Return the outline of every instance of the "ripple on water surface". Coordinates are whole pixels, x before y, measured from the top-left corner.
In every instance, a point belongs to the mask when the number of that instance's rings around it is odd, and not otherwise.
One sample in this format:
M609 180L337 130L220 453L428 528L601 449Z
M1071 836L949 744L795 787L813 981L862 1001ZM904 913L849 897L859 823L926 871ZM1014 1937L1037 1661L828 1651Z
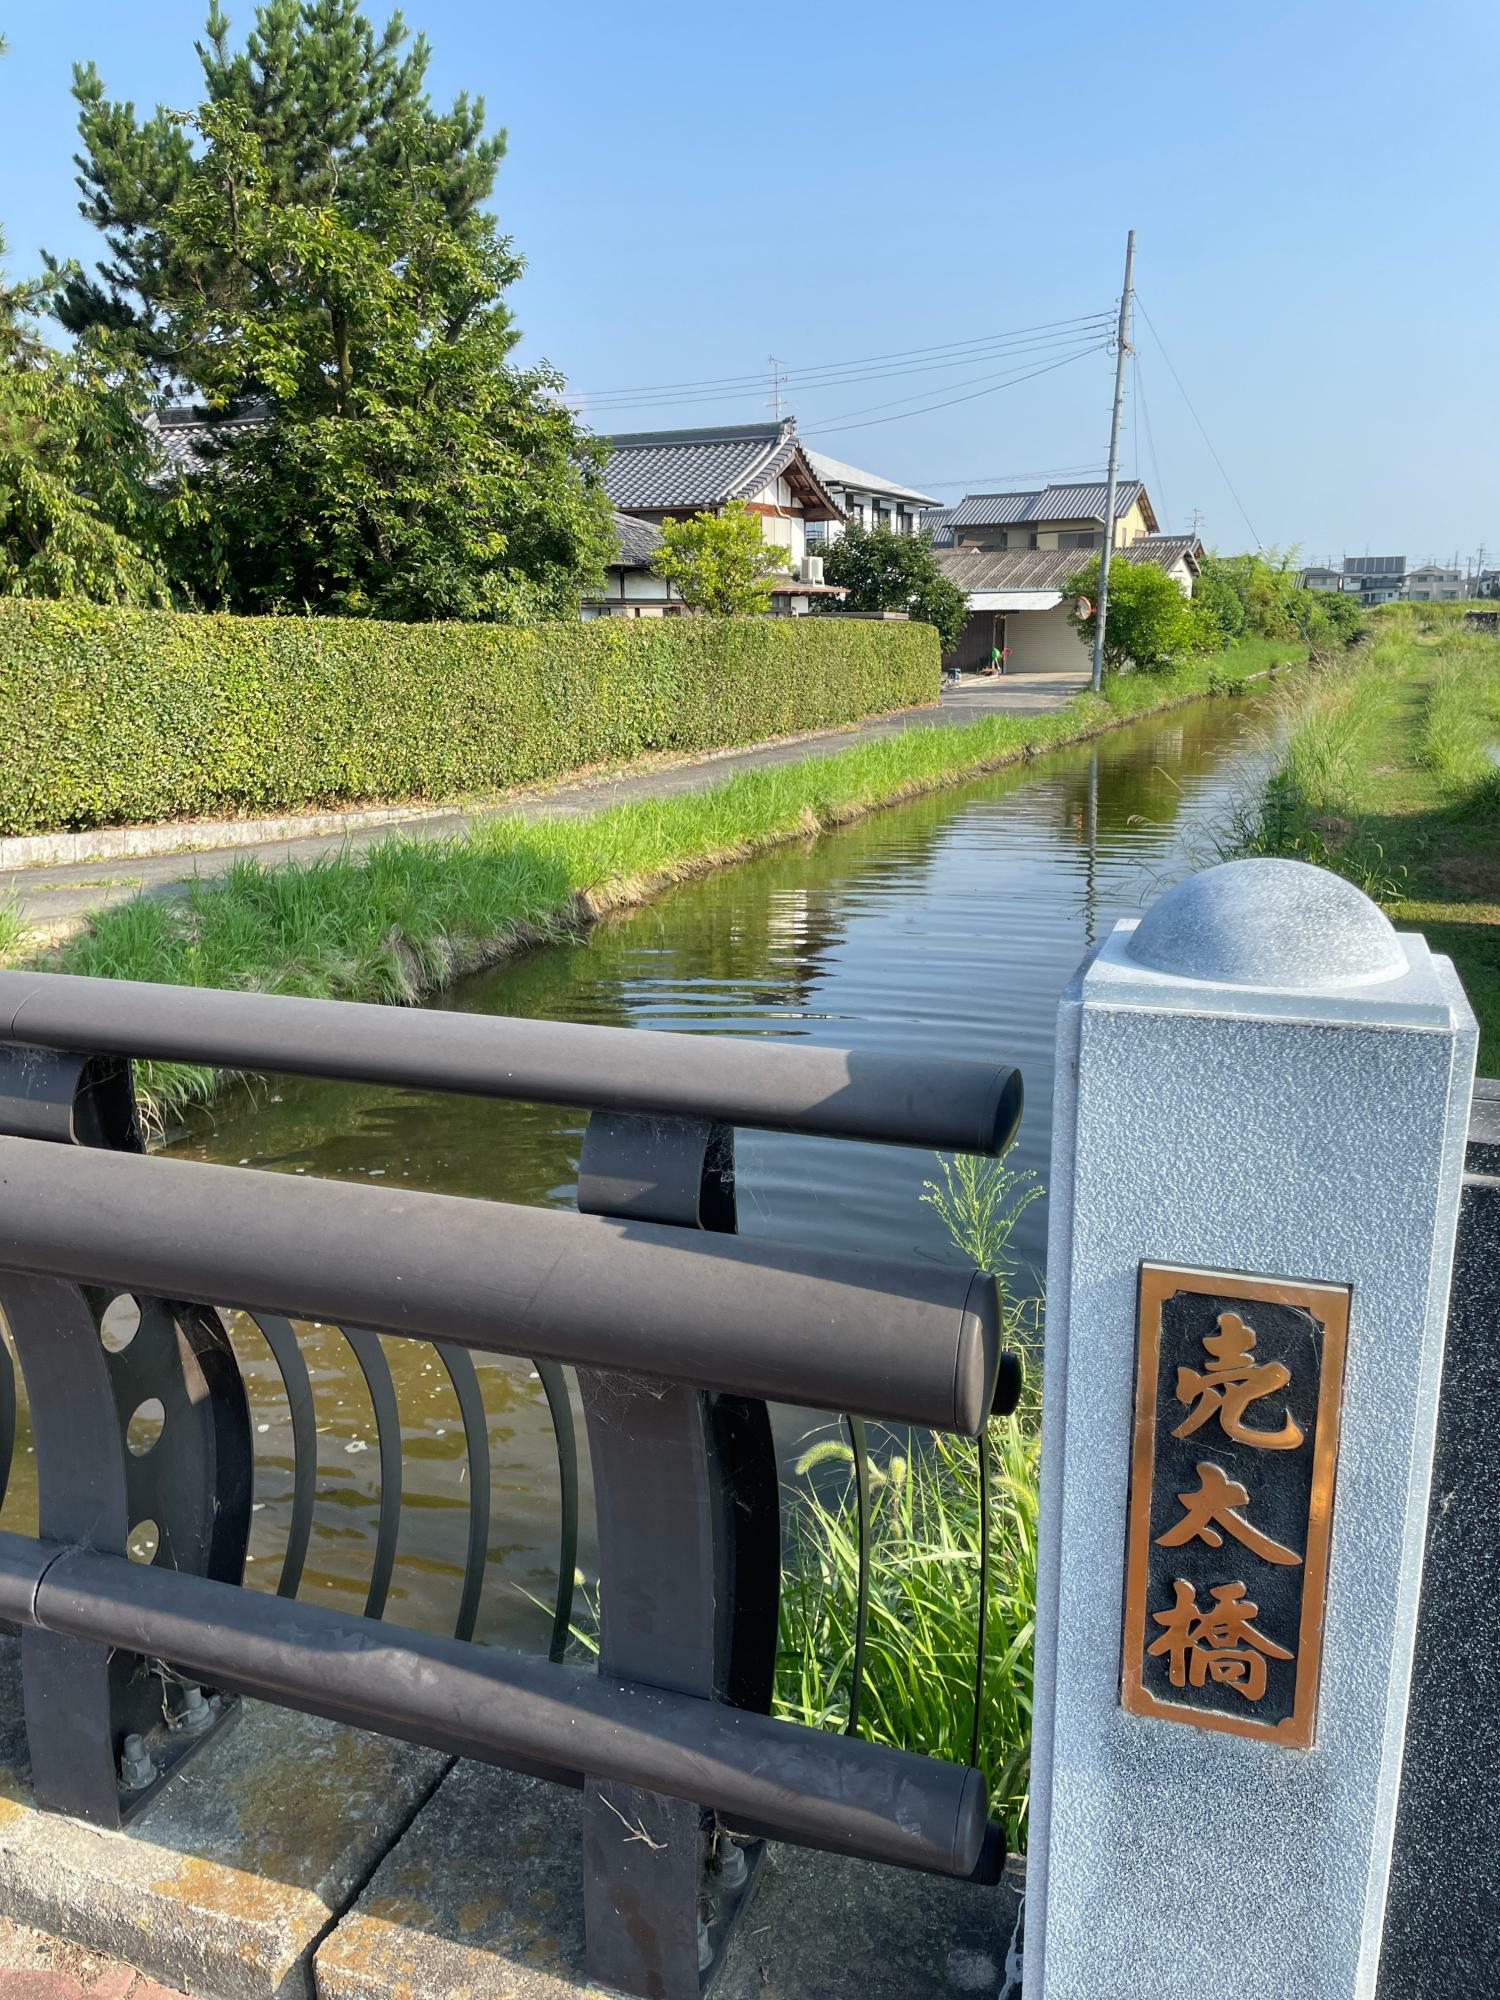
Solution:
M685 885L600 925L584 943L541 950L442 995L441 1004L473 1011L685 1031L807 1039L821 1044L1015 1063L1025 1074L1027 1108L1014 1164L1042 1171L1048 1152L1056 1001L1089 945L1209 851L1210 828L1251 782L1264 754L1246 735L1244 705L1202 704L958 790L934 795ZM225 1099L177 1148L185 1155L333 1177L378 1180L524 1204L571 1206L583 1117L578 1111L286 1079ZM920 1260L953 1257L937 1218L919 1200L932 1157L898 1149L743 1132L737 1139L742 1231ZM479 1361L494 1479L489 1573L478 1637L543 1646L555 1580L557 1477L545 1397L526 1362ZM463 1428L450 1380L426 1344L386 1340L406 1441L402 1524L388 1616L418 1625L451 1622L461 1582L467 1511ZM303 1328L318 1406L320 1501L303 1594L360 1610L369 1576L379 1493L375 1428L368 1390L338 1334ZM286 1541L291 1495L291 1433L277 1375L257 1334L242 1326L234 1334L249 1381L258 1456L251 1580L273 1589ZM1040 1267L1045 1249L1045 1202L1026 1214L1014 1244L1024 1268ZM35 1516L25 1436L6 1526ZM807 1421L788 1412L779 1428L786 1442L804 1433Z

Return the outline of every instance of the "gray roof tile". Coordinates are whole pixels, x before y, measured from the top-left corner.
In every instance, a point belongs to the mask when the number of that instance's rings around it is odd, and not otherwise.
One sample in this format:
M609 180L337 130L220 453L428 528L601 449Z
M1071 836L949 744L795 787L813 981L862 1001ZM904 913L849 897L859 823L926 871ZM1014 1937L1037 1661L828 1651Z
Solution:
M1104 520L1108 486L1101 482L1072 486L1053 485L1021 492L967 495L950 511L953 526L1005 526L1014 524L1072 520ZM1116 518L1124 514L1145 493L1141 481L1119 481L1116 490Z
M1185 558L1196 568L1201 562L1204 553L1201 539L1195 534L1176 535L1156 534L1138 538L1128 549L1116 551L1117 557L1122 555L1131 562L1158 561L1165 568L1181 558Z
M661 543L661 535L651 523L637 519L615 509L612 518L617 548L616 558L608 567L627 569L649 569L652 556Z
M711 508L752 496L797 462L802 474L828 505L826 518L840 518L796 434L793 420L755 425L621 434L606 440L611 452L604 473L604 483L615 506L628 511L645 511Z
M253 405L233 417L211 416L199 407L171 408L145 416L144 424L158 460L153 483L162 484L206 469L212 461L203 449L210 439L216 443L227 443L263 428L269 417L265 405Z
M935 505L932 497L910 487L890 480L809 448L805 454L825 484L841 486L929 506Z
M964 590L1022 590L1061 591L1067 579L1091 560L1088 550L1018 550L992 551L951 548L934 551L943 573Z
M1018 590L1061 591L1069 578L1096 559L1092 550L1015 549L1000 551L948 548L935 551L940 566L947 577L964 590ZM1195 545L1195 537L1144 537L1128 547L1115 549L1112 561L1133 564L1154 563L1164 569L1173 558L1162 544Z

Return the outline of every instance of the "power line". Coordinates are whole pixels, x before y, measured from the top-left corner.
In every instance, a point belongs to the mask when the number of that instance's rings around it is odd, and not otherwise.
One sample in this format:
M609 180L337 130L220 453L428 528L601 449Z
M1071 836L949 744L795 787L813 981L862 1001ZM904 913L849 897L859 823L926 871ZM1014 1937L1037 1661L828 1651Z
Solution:
M994 393L999 388L1030 380L1068 365L1084 354L1105 351L1110 343L1100 342L1077 353L994 385L990 388L977 390L968 395L953 398L896 416L873 417L859 423L842 424L835 420L806 435L826 434L830 430L860 429L896 421L974 400L981 396Z
M789 371L792 376L936 354L1044 332L1109 318L1107 314L1092 314L974 337L964 340L884 353L873 356L848 358ZM662 391L739 386L756 386L764 380L763 370L751 374L660 383L593 392L590 400L605 401L618 396L649 395Z
M1261 539L1210 438L1175 368L1160 336L1138 294L1137 301L1155 342L1227 488L1246 523L1258 550L1263 552L1265 545Z
M1136 402L1140 423L1144 424L1148 449L1148 455L1159 505L1160 518L1164 522L1171 517L1159 464L1139 360L1138 350L1133 350ZM1139 476L1139 459L1137 453L1137 476Z
M832 418L813 418L814 424L826 426L847 417L862 416L875 411L894 409L918 399L923 392L916 392L912 395L889 400L877 405L848 410ZM980 388L991 385L1003 386L1009 375L969 377L964 381L946 386L959 389ZM1095 351L1100 343L1096 341L1083 345L1075 345L1061 359L1070 359L1087 352Z
M1104 330L1089 323L1067 333L1031 338L1019 338L982 347L943 359L917 362L901 367L850 366L842 370L812 371L779 370L782 382L797 391L815 390L848 382L873 381L959 368L989 359L1035 351L1051 351L1077 340L1091 338ZM715 392L702 390L610 400L578 391L573 398L593 413L608 415L628 410L701 405L743 400L754 389L765 386L765 372L735 388Z
M936 478L919 478L912 483L917 486L939 488L961 486L977 491L1009 482L1034 481L1054 481L1069 477L1080 478L1086 475L1092 481L1103 480L1103 468L1094 460L1069 465L1021 471L1014 470L976 475Z

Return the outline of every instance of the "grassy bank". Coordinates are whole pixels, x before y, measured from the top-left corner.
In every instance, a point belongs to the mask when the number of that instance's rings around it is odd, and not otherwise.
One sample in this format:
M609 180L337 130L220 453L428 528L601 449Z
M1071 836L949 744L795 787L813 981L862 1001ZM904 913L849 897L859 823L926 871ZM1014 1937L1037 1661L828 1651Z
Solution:
M1287 646L1255 641L1173 674L1128 676L1108 684L1104 697L1081 696L1056 713L1030 718L996 716L953 728L923 729L782 765L745 771L699 792L633 802L578 819L492 818L452 841L388 838L362 856L266 866L247 858L173 902L140 897L103 913L45 962L79 974L408 1004L523 944L546 939L703 870L855 818L871 810L1101 732L1132 718L1244 682L1290 652ZM160 1116L169 1116L214 1087L207 1072L160 1065L142 1067L142 1090Z
M1330 683L1303 712L1287 741L1280 767L1236 835L1236 851L1288 855L1334 868L1371 893L1400 927L1421 930L1435 950L1452 957L1481 1025L1480 1069L1491 1075L1500 1067L1500 773L1494 753L1500 742L1500 639L1460 628L1450 619L1403 616L1381 620L1357 670Z

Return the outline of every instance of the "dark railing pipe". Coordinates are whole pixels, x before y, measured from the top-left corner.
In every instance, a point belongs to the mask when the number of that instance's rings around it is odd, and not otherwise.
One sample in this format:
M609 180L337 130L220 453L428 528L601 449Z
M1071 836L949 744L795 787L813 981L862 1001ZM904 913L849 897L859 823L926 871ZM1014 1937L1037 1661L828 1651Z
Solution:
M979 1771L695 1698L368 1620L98 1553L0 1535L0 1610L45 1629L172 1661L222 1688L337 1717L356 1714L365 1726L494 1762L614 1779L713 1808L732 1826L769 1824L781 1837L862 1858L948 1875L970 1877L986 1848L986 1793Z
M0 1040L49 1049L164 1060L612 1110L704 1118L722 1124L984 1154L1000 1154L1013 1138L1022 1108L1021 1073L1007 1066L964 1060L830 1049L750 1038L699 1036L424 1009L419 1013L383 1006L51 974L0 971Z
M451 1339L471 1348L637 1373L739 1395L977 1434L992 1407L999 1357L999 1310L994 1282L964 1268L889 1263L800 1247L429 1193L0 1138L0 1268L176 1299L294 1315L399 1334Z

